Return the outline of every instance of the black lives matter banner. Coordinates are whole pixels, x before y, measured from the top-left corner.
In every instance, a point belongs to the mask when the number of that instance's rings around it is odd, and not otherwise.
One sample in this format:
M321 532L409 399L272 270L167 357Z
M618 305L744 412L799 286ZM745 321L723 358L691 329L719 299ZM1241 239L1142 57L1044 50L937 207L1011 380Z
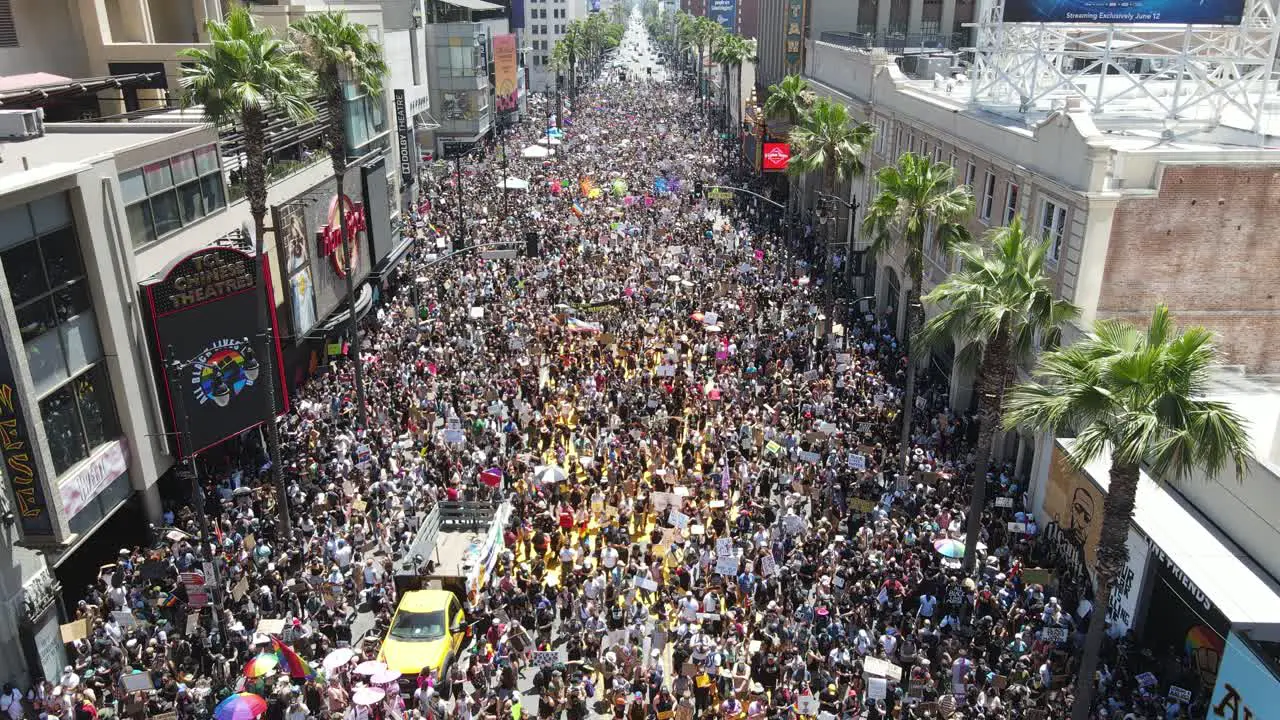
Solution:
M35 457L32 452L32 440L19 400L20 395L15 384L14 372L7 348L0 342L0 449L16 506L16 514L22 530L24 540L30 541L37 538L53 536L52 521Z
M267 359L260 356L260 336L255 278L255 257L233 248L209 247L175 261L158 277L141 285L149 307L161 382L169 405L170 417L178 428L178 412L185 412L191 447L179 447L181 457L202 451L261 423L264 418L264 373L275 372L276 413L287 412L288 401L273 303L269 315L273 339ZM268 268L263 270L267 298L274 298Z

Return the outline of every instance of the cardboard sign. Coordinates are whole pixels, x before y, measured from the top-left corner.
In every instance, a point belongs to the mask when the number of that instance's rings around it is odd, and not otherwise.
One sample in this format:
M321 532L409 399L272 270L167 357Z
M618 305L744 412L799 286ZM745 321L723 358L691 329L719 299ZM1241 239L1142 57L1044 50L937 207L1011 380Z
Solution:
M877 504L875 500L864 499L855 497L847 500L847 504L851 510L861 513L865 513L873 511Z
M563 663L567 662L567 651L535 651L532 655L532 661L534 665L541 668L554 666L559 663Z
M286 619L260 619L256 631L265 635L282 634L286 623Z
M1184 703L1190 703L1192 699L1192 694L1190 690L1177 686L1170 686L1167 696Z
M773 576L777 573L776 560L770 555L764 555L760 561L760 572L762 576L767 577Z
M256 546L256 538L254 534L250 533L243 538L243 545L246 551L252 552Z
M996 497L994 504L996 508L1013 508L1013 497Z
M1042 637L1045 641L1050 642L1059 643L1066 642L1069 634L1067 628L1051 627L1042 629Z
M883 678L873 677L868 679L867 686L867 696L869 699L880 700L887 698L887 681Z
M797 714L811 716L816 716L819 706L819 702L817 698L812 695L803 695L798 698L796 705Z
M732 555L718 557L715 566L715 573L720 575L733 576L737 575L738 565L738 559Z
M242 577L232 589L233 600L238 602L249 592L249 583L247 577Z
M817 452L803 451L799 451L797 456L801 461L813 464L817 464L820 460L820 456Z
M673 510L670 514L670 520L674 528L683 530L688 527L690 520L689 516L677 510Z
M189 636L195 633L199 629L200 615L200 611L196 611L188 614L186 618L184 634Z
M886 678L895 682L901 682L902 668L896 664L874 657L869 656L863 659L863 669L865 675L877 677Z
M650 578L642 576L636 576L634 579L635 586L649 592L656 592L658 586L656 582Z
M60 632L62 640L64 644L76 641L88 637L90 627L89 620L87 618L60 625Z
M1026 523L1010 522L1007 525L1007 529L1011 532L1017 534L1026 534Z
M132 627L138 622L131 611L113 611L112 616L122 629Z
M139 672L121 676L120 681L124 689L129 692L146 692L155 689L154 682L149 672Z
M860 470L866 470L866 457L858 454L852 454L848 456L848 466L853 469Z
M732 541L730 538L716 538L716 556L726 556L735 554Z

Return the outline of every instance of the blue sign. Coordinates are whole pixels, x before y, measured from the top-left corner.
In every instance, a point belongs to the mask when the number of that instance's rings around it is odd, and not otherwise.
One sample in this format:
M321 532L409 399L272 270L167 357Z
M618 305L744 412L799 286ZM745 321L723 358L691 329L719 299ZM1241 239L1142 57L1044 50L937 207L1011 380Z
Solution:
M1267 663L1256 655L1250 647L1234 632L1230 632L1218 671L1216 683L1207 714L1209 720L1220 718L1243 720L1247 718L1258 718L1269 717L1268 713L1280 706L1280 684L1275 676L1267 667Z
M1240 25L1245 0L1110 0L1005 0L1003 21L1007 23L1072 23L1206 25Z
M708 9L708 17L709 17L730 32L736 32L737 28L737 0L710 0L710 5Z
M590 12L601 12L601 0L591 0L590 5Z
M512 0L509 24L512 31L525 28L525 0Z

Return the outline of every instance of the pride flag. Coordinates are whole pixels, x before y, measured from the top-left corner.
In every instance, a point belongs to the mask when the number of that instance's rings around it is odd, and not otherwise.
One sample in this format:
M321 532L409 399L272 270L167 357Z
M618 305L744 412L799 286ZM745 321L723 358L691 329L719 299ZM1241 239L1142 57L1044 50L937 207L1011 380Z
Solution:
M580 205L576 202L572 204L572 211L576 216L580 218L584 216L584 211Z
M282 642L277 636L271 634L270 638L273 650L283 667L287 669L288 676L293 679L314 679L318 676L313 667L289 647Z

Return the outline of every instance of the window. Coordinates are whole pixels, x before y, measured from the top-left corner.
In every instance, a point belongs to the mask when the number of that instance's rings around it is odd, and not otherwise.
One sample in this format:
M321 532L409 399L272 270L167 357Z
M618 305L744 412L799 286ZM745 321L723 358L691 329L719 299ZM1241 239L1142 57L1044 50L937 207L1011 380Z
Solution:
M953 168L957 168L957 156L955 152L951 152L949 156L949 165Z
M976 178L976 165L971 161L966 164L964 179L964 184L972 188L974 181Z
M914 152L915 145L915 141L914 134L908 132L906 143L907 141L905 152L909 153Z
M935 146L933 159L935 163L942 163L943 149L940 143L939 145Z
M903 154L904 150L904 132L902 128L899 128L896 133L894 146L895 150L894 154L897 156Z
M925 138L921 138L921 147L920 152L921 156L927 159L930 153L930 144Z
M883 155L887 132L888 121L884 118L878 118L876 121L876 134L874 140L874 146L873 150L875 155Z
M1041 237L1051 241L1047 260L1055 265L1059 260L1065 233L1067 210L1065 206L1047 199L1043 201L1040 228Z
M0 0L0 47L18 47L19 43L13 15L12 4L10 0Z
M10 291L35 393L40 397L39 404L53 463L59 474L86 457L94 448L119 436L118 423L92 303L67 194L62 193L0 213L0 261L10 285Z
M1010 224L1018 213L1019 191L1019 185L1013 181L1007 182L1006 195L1006 206L1002 223L1006 225Z
M990 172L986 172L984 180L982 202L980 210L980 219L984 222L990 221L993 208L996 179L995 175Z
M145 245L193 223L226 205L222 176L216 146L210 145L122 173L119 179L134 247Z

